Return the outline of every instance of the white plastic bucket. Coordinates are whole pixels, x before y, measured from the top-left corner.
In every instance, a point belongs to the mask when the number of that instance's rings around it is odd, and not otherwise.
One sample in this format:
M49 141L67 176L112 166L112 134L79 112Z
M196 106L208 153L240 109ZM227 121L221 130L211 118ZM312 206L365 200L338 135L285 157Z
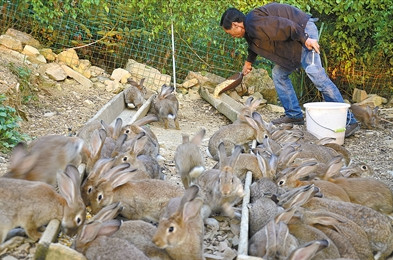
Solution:
M304 104L306 111L306 125L307 131L314 135L319 139L326 137L332 137L337 139L333 142L342 145L344 142L346 122L348 109L350 105L345 103L331 102L312 102Z

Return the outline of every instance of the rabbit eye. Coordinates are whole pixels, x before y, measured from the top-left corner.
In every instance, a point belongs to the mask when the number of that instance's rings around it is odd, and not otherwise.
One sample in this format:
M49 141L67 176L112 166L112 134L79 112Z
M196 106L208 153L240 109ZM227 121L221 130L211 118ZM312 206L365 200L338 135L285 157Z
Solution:
M87 191L87 192L89 195L92 191L92 187L90 186Z
M284 180L280 180L278 183L279 187L280 186L284 185L285 181Z
M82 223L82 219L79 217L77 217L76 220L76 222L78 226Z
M130 130L128 128L125 132L125 134L129 134L130 132Z
M168 232L171 233L174 231L174 227L172 226L171 226L168 228Z
M367 170L367 166L363 165L361 168L364 170Z
M266 134L265 133L264 138L268 138L268 135Z
M97 198L99 202L103 199L103 195L101 194L99 194Z
M127 161L128 158L127 157L123 157L122 161L123 159L123 161Z

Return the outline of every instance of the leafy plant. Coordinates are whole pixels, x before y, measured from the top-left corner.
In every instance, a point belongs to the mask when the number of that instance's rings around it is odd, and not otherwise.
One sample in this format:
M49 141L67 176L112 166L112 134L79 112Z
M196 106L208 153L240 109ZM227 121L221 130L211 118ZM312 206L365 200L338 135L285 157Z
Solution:
M16 114L16 110L12 107L3 105L3 103L6 99L5 95L1 93L0 98L0 150L6 152L10 150L14 146L18 143L22 141L26 141L30 139L28 135L18 132L17 129L19 126L18 122L22 119Z

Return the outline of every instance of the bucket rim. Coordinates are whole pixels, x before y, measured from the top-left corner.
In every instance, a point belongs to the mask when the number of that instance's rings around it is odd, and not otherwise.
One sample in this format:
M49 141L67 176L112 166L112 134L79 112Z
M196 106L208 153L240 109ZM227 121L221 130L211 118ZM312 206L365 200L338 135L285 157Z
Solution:
M324 109L332 109L345 108L349 108L350 106L350 104L341 102L308 102L310 103L305 103L303 106L306 108Z

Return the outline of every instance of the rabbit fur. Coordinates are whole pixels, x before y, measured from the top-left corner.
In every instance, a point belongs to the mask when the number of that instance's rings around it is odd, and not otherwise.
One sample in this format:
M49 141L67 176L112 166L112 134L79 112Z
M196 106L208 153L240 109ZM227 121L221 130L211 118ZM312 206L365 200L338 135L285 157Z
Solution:
M173 86L168 86L164 84L161 88L160 92L152 102L152 112L158 116L158 118L164 122L165 129L168 129L169 125L169 119L173 119L176 129L179 130L180 128L178 118L179 102L175 95Z
M218 151L218 145L223 142L225 146L227 156L230 155L235 145L239 145L246 146L250 141L257 140L260 144L267 133L267 132L263 126L262 119L261 115L257 112L253 112L252 117L245 116L246 122L233 123L228 125L221 126L210 138L208 144L208 151L210 155L213 159L217 161L219 160ZM248 151L248 147L244 147L246 151Z
M29 237L35 241L39 240L41 233L37 230L44 225L48 224L50 220L57 219L61 221L61 225L64 232L69 235L73 235L84 222L86 214L86 209L80 194L80 180L79 173L76 167L72 165L68 165L64 172L58 173L58 186L60 194L50 185L42 182L22 180L9 178L4 177L0 178L0 242L3 242L9 230L18 226L23 227Z
M226 154L224 143L220 143L219 147L220 165L219 170L215 169L210 169L203 172L196 182L200 186L202 195L204 198L204 208L203 212L204 219L208 218L213 212L220 212L227 216L231 217L235 217L235 211L233 205L241 201L241 199L244 195L243 185L239 178L233 173L234 166L242 150L241 146L236 146L232 155L228 158Z
M175 152L174 159L177 172L180 176L183 183L185 190L196 181L196 180L205 169L204 160L202 153L199 146L201 145L203 137L205 136L206 130L201 128L194 136L190 141L189 136L183 133L182 144L178 145Z
M145 102L145 96L147 93L146 89L143 85L145 78L142 78L139 83L139 84L131 78L128 78L126 88L123 92L124 96L124 100L128 108L135 108L139 109Z
M205 259L203 255L204 221L201 215L201 208L203 204L202 198L198 197L199 187L195 185L192 185L186 190L181 198L174 198L168 204L165 212L160 219L156 232L152 240L157 247L165 249L173 260L190 259Z
M17 144L13 149L10 161L10 165L6 177L29 180L32 181L41 181L49 184L53 186L57 185L56 181L58 173L63 172L68 164L79 165L81 161L81 153L84 141L77 137L69 137L58 135L47 135L38 138L30 144L28 150L24 143Z
M362 126L364 126L368 129L372 129L378 127L379 125L379 117L378 113L379 107L377 106L373 108L367 105L365 108L357 104L352 104L350 108L355 118L361 122Z
M120 228L122 221L115 219L104 221L95 221L83 226L82 230L75 240L74 248L78 251L85 255L87 259L112 259L116 260L127 259L138 259L145 260L150 259L140 250L134 245L123 239L111 236Z
M158 222L161 212L171 198L183 195L184 190L181 186L162 180L155 179L139 180L133 180L133 175L125 171L121 171L119 172L115 172L111 175L104 175L92 193L90 204L93 215L94 214L104 207L114 202L120 202L124 208L121 213L122 216L130 220L143 220L155 222Z

